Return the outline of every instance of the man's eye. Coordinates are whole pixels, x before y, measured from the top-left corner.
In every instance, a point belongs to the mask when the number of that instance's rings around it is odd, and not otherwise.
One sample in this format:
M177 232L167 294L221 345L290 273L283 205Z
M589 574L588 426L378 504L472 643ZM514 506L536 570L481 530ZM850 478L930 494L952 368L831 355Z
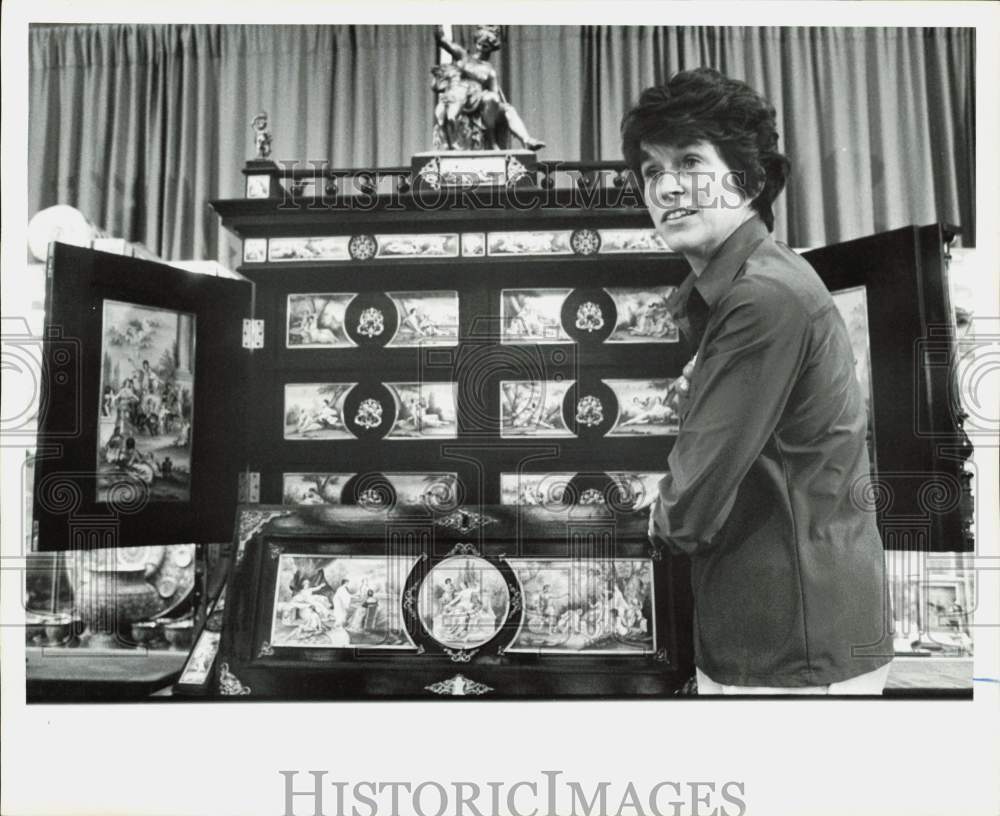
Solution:
M686 156L683 162L684 168L689 169L695 167L700 163L700 159L695 156Z

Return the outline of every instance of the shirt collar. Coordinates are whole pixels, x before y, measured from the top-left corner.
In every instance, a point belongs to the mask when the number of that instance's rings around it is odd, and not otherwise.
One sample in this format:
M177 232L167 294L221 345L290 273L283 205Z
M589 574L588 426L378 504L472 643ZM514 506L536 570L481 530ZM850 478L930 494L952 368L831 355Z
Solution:
M721 245L700 275L691 275L691 287L697 290L709 309L712 309L731 284L749 256L768 235L768 230L760 218L755 214L738 227Z

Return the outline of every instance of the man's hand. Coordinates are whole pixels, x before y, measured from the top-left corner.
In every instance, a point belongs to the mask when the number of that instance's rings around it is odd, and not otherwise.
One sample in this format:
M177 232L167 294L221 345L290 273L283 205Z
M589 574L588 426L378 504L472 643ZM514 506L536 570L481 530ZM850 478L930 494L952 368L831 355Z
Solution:
M659 501L658 496L651 504L649 510L648 537L651 543L655 544L658 540L662 541L663 537L659 530L655 520L655 516Z
M690 394L690 381L693 374L697 358L697 353L683 368L682 375L672 382L668 394L668 404L679 416L684 410L684 406L688 399Z

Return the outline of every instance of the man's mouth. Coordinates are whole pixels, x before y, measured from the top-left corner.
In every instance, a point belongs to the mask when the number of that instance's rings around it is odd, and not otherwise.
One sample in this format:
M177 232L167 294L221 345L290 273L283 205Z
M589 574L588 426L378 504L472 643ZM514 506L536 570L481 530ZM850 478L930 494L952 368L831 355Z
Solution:
M696 213L696 209L681 208L677 208L666 212L662 219L663 223L675 222Z

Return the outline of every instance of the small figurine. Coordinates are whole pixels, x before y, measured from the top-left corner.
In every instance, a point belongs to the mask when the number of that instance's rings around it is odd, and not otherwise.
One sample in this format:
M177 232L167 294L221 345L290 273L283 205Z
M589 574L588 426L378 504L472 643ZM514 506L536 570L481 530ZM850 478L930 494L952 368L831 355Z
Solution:
M438 46L450 54L455 62L432 68L432 87L438 95L435 116L434 148L438 150L476 150L507 149L511 133L519 139L527 150L536 151L544 147L546 143L532 137L513 105L507 102L499 86L496 70L489 61L490 55L501 47L502 26L484 25L476 27L474 52L469 51L447 38L443 26L435 26L435 35Z
M257 159L266 159L270 157L272 136L268 130L268 113L265 111L260 111L252 120L250 125L254 133L255 140L256 156Z

